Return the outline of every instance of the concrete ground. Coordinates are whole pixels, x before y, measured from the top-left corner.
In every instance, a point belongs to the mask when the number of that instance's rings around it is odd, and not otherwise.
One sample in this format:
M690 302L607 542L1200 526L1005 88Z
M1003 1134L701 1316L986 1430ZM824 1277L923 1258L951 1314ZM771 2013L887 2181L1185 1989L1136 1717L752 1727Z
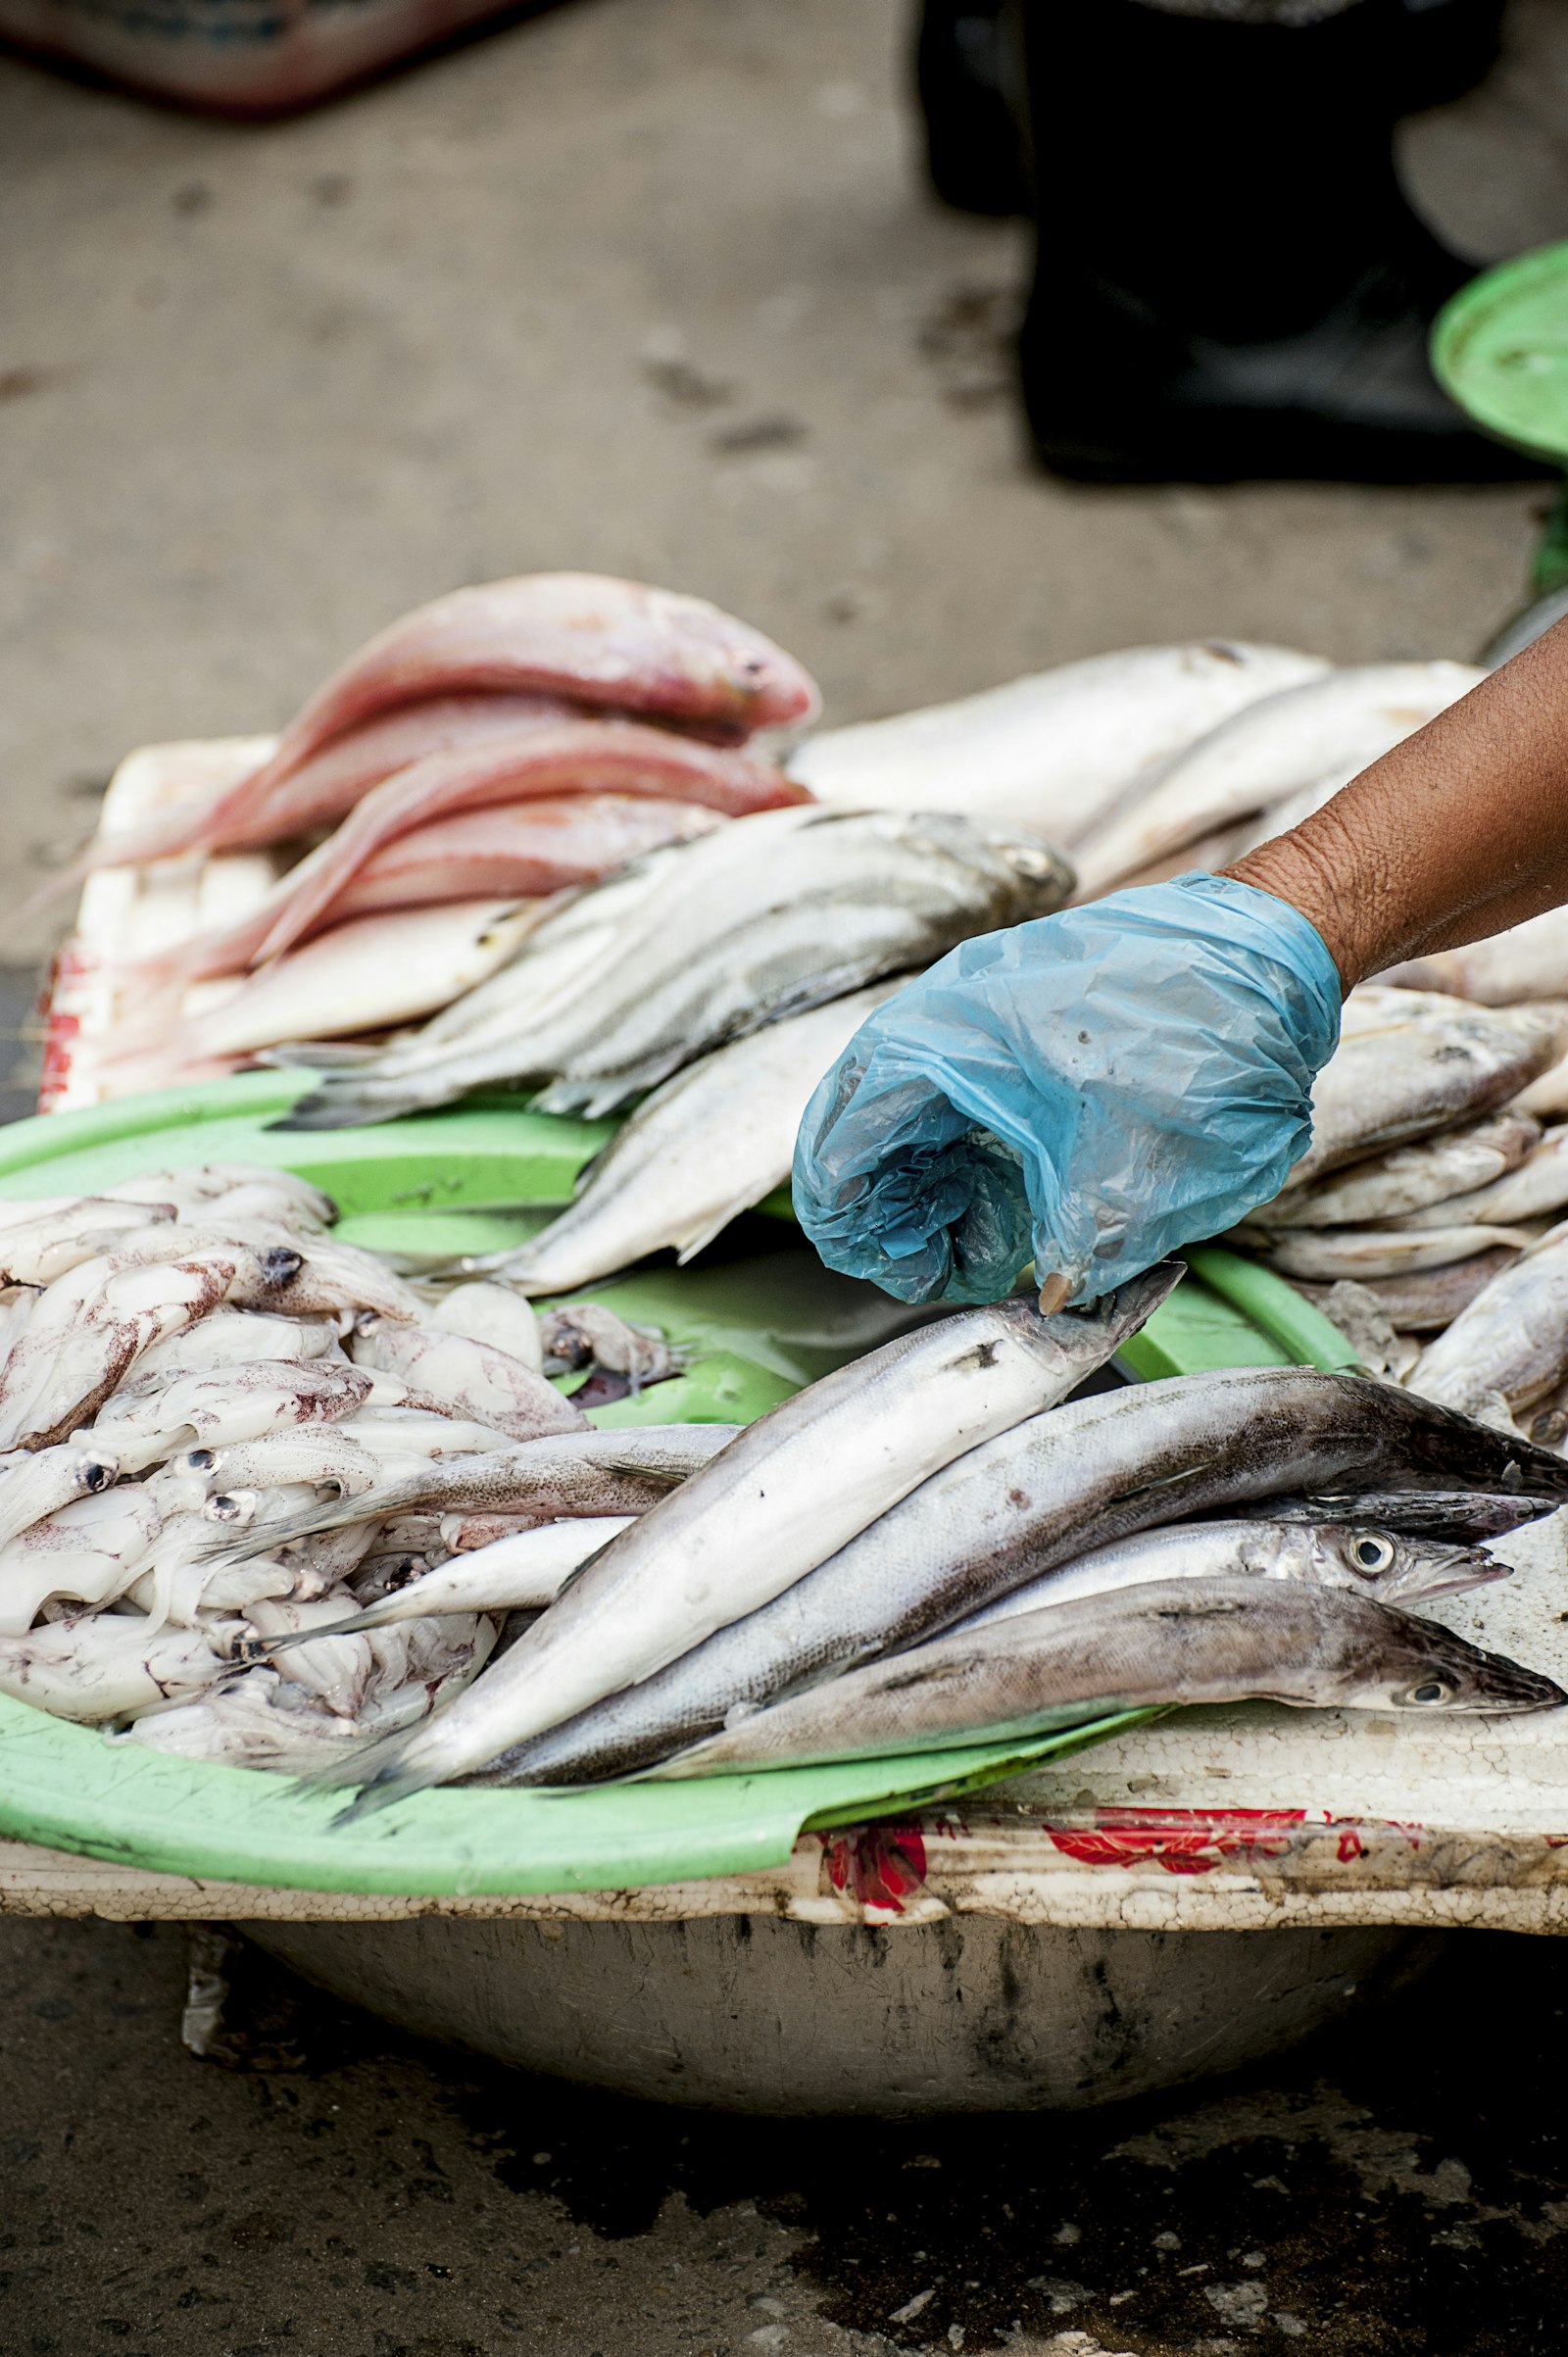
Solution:
M1020 230L941 213L915 172L897 0L575 0L300 122L260 128L204 123L0 61L0 800L17 898L80 839L113 763L138 741L275 725L327 665L388 616L455 582L544 565L603 566L704 591L772 630L818 670L834 719L889 711L1128 641L1219 632L1297 642L1342 658L1471 654L1521 600L1540 488L1417 492L1278 487L1089 492L1030 472L1007 388L1006 334L1028 259ZM418 2050L253 1961L241 1969L228 2068L180 2048L181 1937L109 1925L0 1925L0 2354L362 2357L678 2357L899 2349L1217 2350L1287 2340L1329 2353L1538 2351L1560 2347L1568 2271L1568 2165L1555 1952L1503 1939L1460 1938L1426 1987L1249 2080L1115 2117L819 2132L643 2110ZM1477 261L1568 233L1568 19L1554 0L1517 0L1506 62L1484 89L1406 127L1409 178L1439 226ZM25 1060L32 976L55 920L13 920L0 978L0 1031Z

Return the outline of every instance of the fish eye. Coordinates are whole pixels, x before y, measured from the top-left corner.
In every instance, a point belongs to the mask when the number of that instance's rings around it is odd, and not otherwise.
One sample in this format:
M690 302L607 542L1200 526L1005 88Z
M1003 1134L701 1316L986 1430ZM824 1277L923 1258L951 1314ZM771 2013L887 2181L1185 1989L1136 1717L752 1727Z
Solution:
M1354 1538L1350 1547L1351 1562L1356 1569L1370 1576L1388 1570L1395 1558L1395 1548L1391 1541L1381 1535L1366 1533Z
M1453 1698L1455 1690L1448 1682L1439 1678L1432 1678L1424 1681L1408 1690L1402 1698L1406 1705L1428 1707L1444 1704Z

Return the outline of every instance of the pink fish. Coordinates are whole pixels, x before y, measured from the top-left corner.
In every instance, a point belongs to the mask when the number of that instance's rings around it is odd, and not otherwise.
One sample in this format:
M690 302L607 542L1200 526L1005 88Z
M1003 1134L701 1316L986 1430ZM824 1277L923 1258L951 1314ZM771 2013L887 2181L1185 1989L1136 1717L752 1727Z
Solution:
M716 748L631 720L583 717L464 752L434 755L373 788L347 816L334 836L312 857L312 872L292 894L262 945L259 957L273 958L309 933L382 846L437 818L504 804L587 793L692 803L733 816L809 799L775 767L740 751Z
M538 898L593 881L662 844L694 838L727 822L707 807L632 796L588 793L475 809L415 828L378 848L311 925L311 936L347 918L401 908L494 897ZM243 971L252 964L299 884L310 885L331 846L323 846L281 879L262 905L243 917L135 961L116 973L116 988L132 1005L149 992Z
M610 577L566 573L529 575L460 589L412 612L373 638L316 692L284 733L276 752L257 774L258 788L287 777L323 745L378 712L426 697L480 691L553 695L591 706L674 719L732 743L760 727L799 723L818 710L818 692L804 669L768 639L701 599Z
M289 840L339 820L366 793L384 778L432 754L459 750L570 716L573 709L562 700L524 695L477 693L435 697L395 709L342 734L270 790L258 791L254 770L209 805L180 805L93 846L74 873L170 858L197 851L209 853L257 847Z

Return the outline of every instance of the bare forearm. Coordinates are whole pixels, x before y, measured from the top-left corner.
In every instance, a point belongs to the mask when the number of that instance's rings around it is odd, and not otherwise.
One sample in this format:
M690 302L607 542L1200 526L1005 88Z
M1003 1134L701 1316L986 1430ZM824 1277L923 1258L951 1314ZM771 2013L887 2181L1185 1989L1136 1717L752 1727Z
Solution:
M1295 905L1320 932L1347 987L1403 958L1470 942L1568 900L1568 623L1562 623L1351 782L1318 813L1238 860L1225 872Z

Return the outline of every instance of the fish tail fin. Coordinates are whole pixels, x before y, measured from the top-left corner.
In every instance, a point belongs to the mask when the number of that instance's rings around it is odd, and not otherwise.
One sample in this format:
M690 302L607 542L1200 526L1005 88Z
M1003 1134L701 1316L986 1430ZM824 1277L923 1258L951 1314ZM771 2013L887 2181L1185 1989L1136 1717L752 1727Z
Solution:
M366 1126L446 1101L439 1091L375 1085L347 1069L324 1078L320 1086L303 1096L286 1114L268 1125L270 1129L285 1131L321 1131Z

